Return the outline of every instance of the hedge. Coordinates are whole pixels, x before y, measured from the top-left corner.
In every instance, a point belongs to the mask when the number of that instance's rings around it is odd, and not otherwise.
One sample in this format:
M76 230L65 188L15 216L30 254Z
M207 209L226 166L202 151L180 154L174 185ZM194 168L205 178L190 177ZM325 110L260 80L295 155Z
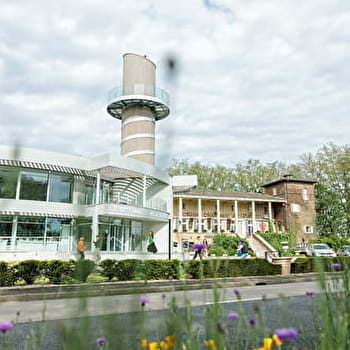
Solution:
M294 261L291 266L291 273L305 273L318 272L323 271L328 272L332 271L331 264L335 263L339 263L345 266L350 266L350 257L306 257L302 258L299 258Z
M215 278L230 277L251 276L276 275L281 274L281 265L273 265L269 263L264 259L255 258L257 259L229 259L225 260L221 259L211 260L192 260L184 264L184 268L189 277L194 279L205 278Z
M4 262L0 262L0 286L12 286L19 282L24 281L28 284L34 283L36 278L40 276L49 280L49 282L54 284L75 282L86 282L87 278L93 271L97 271L100 275L106 277L110 280L116 279L120 281L133 280L165 280L178 279L182 276L195 279L205 278L274 275L281 274L281 266L268 263L265 259L221 259L199 260L191 260L187 262L181 262L175 259L171 260L145 260L145 261L134 259L118 260L108 259L101 262L98 266L92 261L87 259L75 261L62 261L58 260L44 261L29 260L20 262L14 265ZM296 265L300 269L311 269L305 263L300 262Z

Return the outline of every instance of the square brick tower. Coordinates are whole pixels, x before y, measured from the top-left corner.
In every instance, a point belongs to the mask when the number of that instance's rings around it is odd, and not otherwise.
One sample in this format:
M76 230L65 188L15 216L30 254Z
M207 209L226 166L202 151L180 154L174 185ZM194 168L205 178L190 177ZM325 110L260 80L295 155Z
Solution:
M275 222L283 231L294 232L296 235L296 243L306 243L317 237L316 228L315 192L314 188L316 181L300 179L293 179L291 175L287 174L282 178L263 185L267 194L286 199L286 205L276 209L275 216Z

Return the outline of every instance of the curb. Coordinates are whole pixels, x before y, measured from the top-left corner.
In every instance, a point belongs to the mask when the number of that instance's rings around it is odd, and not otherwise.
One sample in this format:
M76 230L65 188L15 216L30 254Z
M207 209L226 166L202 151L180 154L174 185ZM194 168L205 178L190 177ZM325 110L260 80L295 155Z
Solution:
M59 285L37 285L9 287L4 287L0 288L0 302L13 301L23 301L53 299L101 296L120 295L142 293L194 290L197 289L209 289L214 286L223 287L235 287L274 284L298 282L313 281L317 279L318 273L306 273L304 274L278 275L222 278L215 278L199 280L191 280L187 279L179 280L162 280L140 281L84 283L79 284Z

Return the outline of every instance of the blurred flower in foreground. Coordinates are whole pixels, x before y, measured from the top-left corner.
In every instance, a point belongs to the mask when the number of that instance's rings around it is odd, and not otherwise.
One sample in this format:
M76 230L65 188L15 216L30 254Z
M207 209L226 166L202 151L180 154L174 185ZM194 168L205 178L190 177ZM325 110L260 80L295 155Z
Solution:
M237 289L233 289L233 292L237 297L240 296L240 291Z
M101 338L97 338L96 341L97 344L102 345L106 342L106 339L102 337Z
M332 263L330 267L333 269L337 270L342 268L342 265L339 263Z
M10 330L14 327L13 323L8 321L3 321L5 322L0 322L0 331L2 331L4 333L9 330Z
M312 296L316 294L316 292L312 291L307 291L306 294L308 296Z
M165 337L164 341L161 341L160 343L160 347L161 345L162 349L169 349L173 347L174 347L175 344L174 339L175 341L175 336L168 336L166 337Z
M160 350L160 348L163 349L169 349L173 348L175 344L174 339L175 341L175 336L166 336L163 341L159 342L154 342L148 343L147 339L142 339L140 343L141 347L143 348L147 348L150 350Z
M254 319L250 319L249 322L251 326L255 326L256 322L256 320Z
M217 329L220 333L224 333L226 328L226 325L225 324L221 322L217 322L216 325Z
M298 335L298 331L296 329L292 328L283 328L281 329L276 329L274 332L282 342L287 341L292 341L296 339Z
M214 340L213 339L209 339L209 340L204 341L204 344L211 350L217 350L217 348Z
M150 300L150 299L146 297L142 296L139 298L139 301L141 304L143 306L151 301Z
M234 312L232 313L227 314L227 319L237 319L239 318L239 314Z
M271 350L272 348L273 343L274 343L279 346L282 345L282 341L281 340L278 336L278 335L275 334L271 337L273 338L264 338L264 343L263 347L256 348L253 350Z

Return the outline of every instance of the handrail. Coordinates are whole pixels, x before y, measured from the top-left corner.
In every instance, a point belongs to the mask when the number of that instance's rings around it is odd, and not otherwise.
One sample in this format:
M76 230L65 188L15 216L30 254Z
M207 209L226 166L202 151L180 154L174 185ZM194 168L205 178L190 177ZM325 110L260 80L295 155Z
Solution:
M123 96L136 95L141 95L154 97L159 99L169 106L170 102L170 98L168 93L163 89L148 85L140 84L133 84L135 85L119 86L112 89L108 92L108 103L118 98Z

